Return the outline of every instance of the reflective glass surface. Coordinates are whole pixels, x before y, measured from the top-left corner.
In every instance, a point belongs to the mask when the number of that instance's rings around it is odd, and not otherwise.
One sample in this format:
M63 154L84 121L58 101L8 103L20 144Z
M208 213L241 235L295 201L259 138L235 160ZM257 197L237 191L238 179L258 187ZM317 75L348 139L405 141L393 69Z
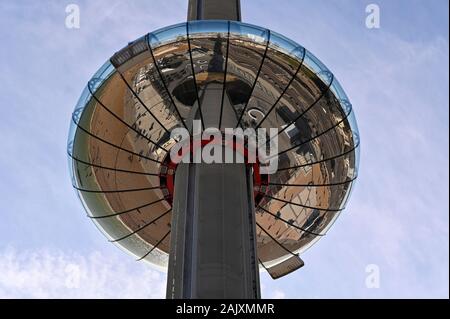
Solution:
M270 176L265 195L256 208L258 256L267 268L280 263L297 253L301 253L325 234L345 207L357 175L359 160L359 135L354 110L349 98L336 78L317 57L297 43L277 33L261 27L234 21L209 20L182 23L157 30L132 42L103 65L88 82L73 112L68 139L69 166L73 185L89 216L108 239L140 260L145 260L164 268L167 264L167 255L170 249L171 203L166 185L162 183L161 175L173 174L164 162L175 141L170 138L170 132L176 127L185 127L192 132L192 119L202 119L204 127L231 128L278 128L278 171Z

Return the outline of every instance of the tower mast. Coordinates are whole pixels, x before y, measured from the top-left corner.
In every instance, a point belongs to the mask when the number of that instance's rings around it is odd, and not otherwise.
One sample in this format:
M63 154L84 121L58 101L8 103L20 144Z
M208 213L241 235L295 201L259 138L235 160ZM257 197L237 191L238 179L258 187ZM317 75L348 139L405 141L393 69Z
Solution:
M258 263L256 248L255 206L253 195L253 174L251 168L242 163L225 164L180 163L177 168L173 204L171 243L166 294L167 298L222 298L253 299L260 298L260 289ZM215 19L241 21L240 0L189 0L188 11L188 21ZM204 112L205 127L217 125L214 121L219 113L221 106L209 101L217 101L215 94L222 94L221 90L206 89L201 101ZM225 93L224 100L222 129L226 127L234 127L236 119L227 95Z

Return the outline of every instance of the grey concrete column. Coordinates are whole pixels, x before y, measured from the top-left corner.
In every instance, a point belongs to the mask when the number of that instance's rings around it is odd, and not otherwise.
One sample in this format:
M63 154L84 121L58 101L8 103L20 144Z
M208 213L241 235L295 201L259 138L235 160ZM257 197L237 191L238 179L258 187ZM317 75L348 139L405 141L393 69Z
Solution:
M176 170L171 229L171 247L169 259L167 286L167 299L188 298L220 298L253 299L260 298L259 268L256 252L256 233L253 191L253 172L244 164L234 163L228 164L180 163ZM227 95L222 99L222 86L212 82L202 93L201 100L205 127L217 127L222 108L222 127L235 127L237 119ZM240 20L240 0L189 0L188 20L207 19L219 19ZM193 118L199 118L196 114Z
M254 299L260 297L258 261L256 253L256 233L253 190L253 171L243 163L180 163L176 170L171 229L171 245L167 289L167 298L219 298ZM217 126L220 114L222 89L213 85L205 90L201 102L205 110L204 115L206 127ZM224 97L223 127L235 127L236 117L228 97ZM225 154L224 148L221 155Z
M189 0L188 11L188 21L195 20L204 20L215 19L230 20L241 21L240 0Z
M255 231L252 174L244 164L180 164L176 171L171 240L167 293L167 298L223 298L254 299L260 297L258 262L256 255L256 236Z

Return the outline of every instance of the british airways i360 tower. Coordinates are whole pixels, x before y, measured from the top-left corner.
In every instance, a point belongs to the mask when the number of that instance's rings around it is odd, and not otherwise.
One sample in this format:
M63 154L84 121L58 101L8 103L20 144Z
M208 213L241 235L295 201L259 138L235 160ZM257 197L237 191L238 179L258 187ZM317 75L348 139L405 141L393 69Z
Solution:
M299 44L277 33L262 27L241 23L240 0L189 0L188 21L160 29L138 38L116 53L96 72L85 88L73 113L68 142L69 162L73 185L89 217L108 239L140 260L146 261L167 272L167 298L260 298L259 269L266 269L274 279L287 274L305 265L299 256L326 233L344 208L357 175L359 156L359 135L352 105L336 78L321 61ZM192 140L210 127L225 133L225 128L260 129L277 128L277 170L265 175L260 164L248 161L247 144L235 142L220 144L225 149L230 149L243 159L234 163L174 162L169 152L179 141L171 135L172 130L186 128ZM201 138L199 143L189 145L191 152L200 151L208 142ZM193 128L194 119L201 121L200 133Z

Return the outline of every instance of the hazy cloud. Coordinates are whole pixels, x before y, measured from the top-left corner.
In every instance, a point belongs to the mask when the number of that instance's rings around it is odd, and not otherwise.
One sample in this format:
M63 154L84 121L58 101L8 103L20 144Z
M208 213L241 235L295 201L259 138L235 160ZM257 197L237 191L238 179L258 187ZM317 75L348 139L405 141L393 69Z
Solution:
M134 267L129 267L130 262L122 255L107 255L98 251L84 255L74 252L51 251L47 250L17 252L13 247L0 251L0 298L165 298L166 279L164 274L152 269L148 265L142 264L138 270Z

